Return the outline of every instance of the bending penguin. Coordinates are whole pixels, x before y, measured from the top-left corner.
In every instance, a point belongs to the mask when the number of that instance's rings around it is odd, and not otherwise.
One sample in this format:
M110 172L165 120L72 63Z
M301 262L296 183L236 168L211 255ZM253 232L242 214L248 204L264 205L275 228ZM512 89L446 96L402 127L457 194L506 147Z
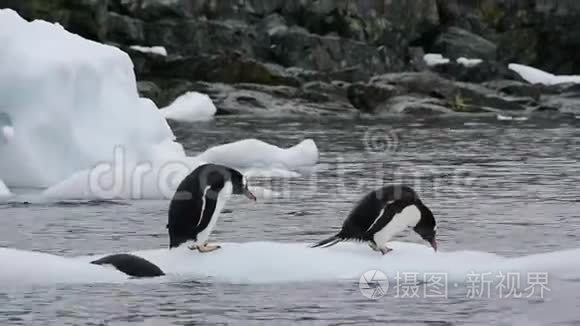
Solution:
M256 202L256 197L249 191L247 179L239 171L222 165L206 164L198 167L180 183L170 204L167 228L169 232L170 242L169 248L175 248L187 242L190 242L189 249L198 250L203 253L218 250L220 246L207 244L208 238L215 226L222 209L231 195L243 195Z
M394 235L410 227L434 248L435 252L437 248L436 236L437 225L433 215L429 208L423 204L419 197L412 188L402 185L391 185L372 191L364 197L351 212L343 224L341 231L331 237L316 243L311 247L329 247L345 240L355 240L368 242L369 246L376 251L380 251L383 255L393 250L386 245Z

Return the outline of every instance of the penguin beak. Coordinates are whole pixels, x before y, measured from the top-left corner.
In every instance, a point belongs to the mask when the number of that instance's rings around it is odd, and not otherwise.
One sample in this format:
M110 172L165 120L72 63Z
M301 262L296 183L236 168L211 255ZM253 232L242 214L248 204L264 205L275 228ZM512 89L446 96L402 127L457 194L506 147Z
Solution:
M257 201L257 199L255 195L246 187L245 189L244 187L243 193L247 198L255 202Z

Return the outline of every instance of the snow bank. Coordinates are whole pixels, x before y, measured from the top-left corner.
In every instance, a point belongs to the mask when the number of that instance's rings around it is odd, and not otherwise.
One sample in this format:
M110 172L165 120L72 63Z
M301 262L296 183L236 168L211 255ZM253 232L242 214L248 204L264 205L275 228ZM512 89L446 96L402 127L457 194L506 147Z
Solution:
M161 112L165 117L167 119L178 121L190 122L211 120L215 116L216 108L209 96L195 92L187 92L176 99L172 104L167 107L162 109Z
M12 135L9 142L0 143L0 177L10 186L44 187L54 184L78 171L89 168L99 162L111 161L115 148L121 148L130 159L136 161L154 160L159 153L175 152L172 142L174 135L155 105L149 100L139 98L132 63L127 54L114 47L93 42L66 31L59 25L41 21L27 22L11 10L0 10L0 107L13 123ZM4 137L12 133L3 128ZM163 144L172 150L161 150ZM182 150L177 156L185 157Z
M288 282L337 281L341 280L358 281L362 274L370 270L381 270L391 281L398 273L446 273L448 282L467 283L470 274L492 273L492 277L501 273L526 272L549 273L550 279L563 275L580 277L580 262L576 259L580 253L580 249L570 250L512 258L508 258L485 252L471 251L436 252L422 244L394 242L390 246L395 250L386 257L370 250L365 244L342 243L330 248L309 248L307 243L251 242L246 243L224 243L221 250L208 254L193 252L186 248L147 250L133 253L159 266L168 276L147 280L151 282L166 282L177 279L201 281L211 279L226 283L258 284ZM0 261L6 262L0 270L0 287L31 284L120 282L136 282L108 268L87 263L102 256L67 258L11 249L0 249Z
M519 74L523 79L532 84L537 84L552 85L564 83L580 83L580 76L570 75L562 75L560 76L549 73L536 68L524 65L512 63L508 65L509 69Z
M423 56L425 63L429 66L433 66L450 63L450 59L445 58L440 54L428 53Z
M462 65L468 68L474 67L482 63L484 61L481 59L471 59L463 57L461 57L456 60L457 63Z
M284 149L264 142L256 139L247 139L231 143L213 147L198 156L200 160L231 166L241 169L253 167L272 168L281 168L287 170L293 170L308 166L312 166L316 164L319 157L319 153L315 143L312 139L307 139L292 147Z
M141 52L155 54L163 56L167 56L167 51L164 47L160 46L144 47L146 46L132 45L134 46L130 46L130 49Z
M4 197L8 197L11 196L11 193L2 180L0 178L0 198Z

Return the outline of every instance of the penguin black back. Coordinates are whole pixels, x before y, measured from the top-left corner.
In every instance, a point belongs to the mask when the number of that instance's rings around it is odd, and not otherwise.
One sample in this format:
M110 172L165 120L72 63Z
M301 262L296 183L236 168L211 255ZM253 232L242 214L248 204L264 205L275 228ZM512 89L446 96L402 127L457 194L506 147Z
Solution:
M420 217L414 227L415 231L420 234L423 238L431 242L434 237L435 221L431 212L421 201L416 193L411 187L403 185L389 185L371 192L364 196L351 211L343 223L341 230L335 235L315 244L311 247L328 247L344 240L349 240L368 241L374 244L374 235L384 229L386 225L390 223L393 218L407 207L413 205L417 208Z
M91 264L100 265L111 265L120 271L130 276L137 277L156 277L165 275L163 271L159 267L145 259L131 254L113 254L91 262Z

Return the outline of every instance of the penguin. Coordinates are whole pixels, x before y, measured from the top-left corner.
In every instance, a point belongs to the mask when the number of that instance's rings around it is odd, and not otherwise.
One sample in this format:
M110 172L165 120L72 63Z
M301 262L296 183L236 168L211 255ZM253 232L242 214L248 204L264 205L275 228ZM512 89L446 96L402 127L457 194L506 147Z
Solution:
M212 164L205 164L198 167L181 182L174 195L169 207L167 226L170 240L169 249L175 248L189 241L189 249L204 253L216 250L222 247L215 245L208 245L207 241L226 202L232 194L244 195L251 200L256 201L256 197L249 191L247 179L239 171L222 165Z
M98 265L111 265L120 271L130 276L139 278L164 276L165 274L158 266L141 257L129 254L113 254L91 262L91 264Z
M386 245L394 235L410 227L423 239L429 243L433 249L437 252L437 244L436 240L437 226L435 219L430 209L422 202L417 194L411 187L403 185L389 185L371 192L362 198L350 213L344 222L341 231L334 235L311 246L314 247L329 247L346 240L355 240L367 242L372 249L385 255L393 250Z

